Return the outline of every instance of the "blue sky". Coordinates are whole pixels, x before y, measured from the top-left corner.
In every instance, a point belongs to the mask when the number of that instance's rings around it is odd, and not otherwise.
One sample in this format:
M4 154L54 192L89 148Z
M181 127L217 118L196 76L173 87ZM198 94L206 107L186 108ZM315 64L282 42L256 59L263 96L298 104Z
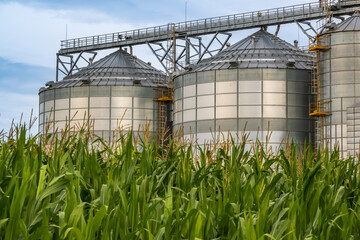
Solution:
M3 129L8 130L13 119L18 122L23 112L25 121L28 121L32 108L36 117L38 113L38 89L48 81L55 81L56 52L60 49L60 40L65 39L67 25L67 38L74 38L128 30L184 21L185 17L185 2L187 2L187 20L225 15L311 2L311 0L279 0L275 1L263 0L250 1L245 0L116 0L99 1L95 0L29 1L12 1L0 0L0 131ZM300 40L300 45L308 45L307 40L294 24L283 25L278 36L292 43L295 39ZM151 61L153 65L161 68L147 46L139 46L134 49L135 55L147 62ZM258 29L235 32L229 42L235 43ZM110 51L99 53L100 57ZM275 32L275 28L270 28L269 32Z

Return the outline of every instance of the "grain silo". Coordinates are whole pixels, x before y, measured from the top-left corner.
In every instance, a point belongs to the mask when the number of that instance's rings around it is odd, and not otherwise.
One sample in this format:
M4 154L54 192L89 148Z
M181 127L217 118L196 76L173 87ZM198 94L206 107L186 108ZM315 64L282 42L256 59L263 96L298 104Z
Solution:
M341 153L341 156L345 157L348 151L347 146L347 108L360 101L360 22L360 16L357 12L356 14L335 26L324 34L319 36L316 48L325 48L319 51L320 65L320 73L321 87L320 91L321 99L320 105L321 111L326 112L326 116L318 118L317 130L318 140L318 144L329 144L331 151L336 143Z
M47 88L41 88L39 92L40 103L39 106L39 129L43 133L47 122L50 122L50 132L63 129L66 123L72 118L71 126L81 125L85 118L93 120L93 126L89 130L93 131L97 135L107 139L112 136L112 132L120 126L126 129L133 127L134 131L138 131L140 125L144 125L148 121L150 121L150 132L154 134L157 130L157 103L153 100L157 97L155 88L166 88L166 76L155 68L126 52L120 49L80 70L76 73L66 77L61 81L55 83L51 82L47 83Z
M200 144L212 139L215 129L225 132L229 132L234 136L241 135L246 124L246 132L250 134L249 140L253 140L257 138L264 143L269 129L272 133L271 138L268 143L276 148L289 134L290 139L303 143L305 139L309 141L313 133L313 121L309 118L308 109L310 94L311 67L312 57L298 48L263 30L260 30L216 55L197 64L189 67L189 69L175 78L174 91L175 100L174 105L174 131L183 126L185 137L190 137L190 134L194 134Z

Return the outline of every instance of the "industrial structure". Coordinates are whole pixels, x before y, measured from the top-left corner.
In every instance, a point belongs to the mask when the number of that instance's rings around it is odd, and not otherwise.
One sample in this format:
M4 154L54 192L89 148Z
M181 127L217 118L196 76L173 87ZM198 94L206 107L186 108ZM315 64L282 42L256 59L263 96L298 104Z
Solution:
M158 105L152 100L157 97L156 89L167 89L166 76L155 68L123 50L118 50L113 53L86 67L74 74L66 77L61 81L47 83L47 88L41 88L39 93L40 99L40 131L46 131L46 126L50 132L61 131L67 123L76 130L85 124L88 129L107 140L111 139L114 133L120 130L128 130L132 128L136 131L143 132L146 124L149 124L147 131L151 133L157 133L158 119L156 114ZM50 127L46 125L50 123Z
M317 140L317 145L324 145L328 143L331 150L337 144L343 157L348 153L347 122L347 111L349 107L360 101L360 17L359 13L355 13L354 15L336 25L334 24L329 24L325 32L317 36L317 39L312 48L318 50L317 62L318 60L318 76L316 86L317 91L314 92L318 97L317 101L310 114L319 116L316 124ZM349 143L352 147L355 139L351 138Z
M193 133L199 143L210 142L216 138L219 131L230 132L235 139L245 133L250 133L249 140L255 141L257 139L276 148L288 137L300 143L309 142L313 134L313 122L310 118L308 112L310 97L311 68L313 59L311 55L265 31L260 30L219 53L213 57L206 59L195 65L190 65L187 71L175 77L174 96L174 130L179 129L183 126L185 136L190 138Z
M161 140L173 130L183 129L186 137L193 133L199 143L216 138L212 133L218 130L235 134L251 131L250 139L269 143L276 147L287 136L302 143L305 139L315 141L315 147L338 144L343 155L349 150L348 143L353 145L352 150L356 149L353 131L357 128L349 123L348 115L356 110L356 102L360 101L358 91L359 73L359 34L360 22L357 13L360 9L360 0L341 0L333 1L321 0L316 2L285 7L190 21L147 28L61 41L61 48L57 55L56 81L47 83L47 88L40 89L40 130L44 131L45 122L50 122L54 129L63 127L64 119L69 119L74 112L95 119L94 131L107 138L114 130L119 117L131 127L135 127L147 119L151 121L151 129ZM312 56L308 51L302 51L296 46L285 42L277 37L281 24L296 23L309 39L310 45L308 50L315 52ZM132 55L132 46L146 44L163 67L164 73L157 70ZM229 40L234 30L260 28L262 29L230 47ZM124 49L130 47L130 53L119 50L98 62L94 61L98 51L111 48ZM267 26L278 26L275 35L266 32ZM316 20L322 24L319 29L313 27L310 20ZM268 130L272 132L271 139L266 138ZM80 64L89 64L84 69ZM201 37L207 35L207 42Z

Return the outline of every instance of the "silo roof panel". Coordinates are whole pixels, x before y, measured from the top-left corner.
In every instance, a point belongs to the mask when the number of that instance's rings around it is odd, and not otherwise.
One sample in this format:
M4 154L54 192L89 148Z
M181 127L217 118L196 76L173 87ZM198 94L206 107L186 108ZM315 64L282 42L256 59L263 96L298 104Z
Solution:
M105 86L109 84L107 84L109 80L110 79L102 79L102 80L98 82L98 86Z
M342 22L337 25L335 32L353 31L360 31L360 15L359 13L355 13L354 15L348 18Z
M311 69L306 63L313 61L312 60L312 56L275 36L263 30L261 30L236 43L212 57L204 60L192 67L192 71L212 70L233 68L230 63L232 61L237 61L238 65L238 68L289 68L287 64L289 59L294 59L296 64L290 68L301 69ZM220 61L224 64L219 65Z
M108 81L112 79L111 83L116 83L116 85L131 85L134 79L140 80L140 85L147 80L146 86L151 86L156 87L161 86L165 86L167 80L165 74L150 65L122 50L118 50L82 69L73 75L65 77L63 81L71 81L90 80L89 85L109 85ZM126 80L131 79L131 82ZM58 88L60 85L57 85Z
M116 85L116 80L114 79L109 79L107 83L107 85L112 86L112 85Z
M72 82L72 86L77 87L77 86L81 86L83 83L78 81L76 82Z

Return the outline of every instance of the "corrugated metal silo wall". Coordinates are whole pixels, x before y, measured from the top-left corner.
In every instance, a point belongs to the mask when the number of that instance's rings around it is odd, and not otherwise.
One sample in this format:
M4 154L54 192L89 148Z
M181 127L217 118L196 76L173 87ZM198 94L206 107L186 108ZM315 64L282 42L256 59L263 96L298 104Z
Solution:
M324 117L324 139L320 139L319 143L327 143L332 151L336 143L338 146L342 157L346 157L348 152L347 141L347 108L360 100L360 32L356 31L348 31L346 32L335 32L330 35L330 49L321 53L320 57L321 61L320 69L321 73L322 85L321 91L323 101L330 101L327 105L328 112L332 115ZM321 121L319 121L318 125L322 127Z
M357 106L350 106L347 110L347 149L349 154L353 156L359 156L360 140L360 104L355 105Z
M198 72L185 74L175 79L174 130L177 130L184 125L184 135L189 138L192 133L200 144L213 139L215 129L226 133L230 132L235 138L243 133L250 133L249 140L255 141L257 138L265 144L269 134L268 130L272 132L271 137L268 142L271 147L276 148L288 137L302 144L305 140L309 141L313 133L313 122L308 115L310 71L306 70L284 69L258 69L235 69Z
M43 134L45 131L46 123L50 123L50 133L53 133L55 128L59 131L64 128L66 123L71 119L70 127L75 127L80 126L89 119L94 120L92 126L89 130L102 137L107 140L112 137L114 132L121 126L125 131L132 127L137 132L143 130L139 126L143 127L148 122L150 122L150 133L155 134L157 123L157 104L153 100L156 96L154 89L151 87L129 86L83 86L79 87L48 89L39 94L39 129Z

